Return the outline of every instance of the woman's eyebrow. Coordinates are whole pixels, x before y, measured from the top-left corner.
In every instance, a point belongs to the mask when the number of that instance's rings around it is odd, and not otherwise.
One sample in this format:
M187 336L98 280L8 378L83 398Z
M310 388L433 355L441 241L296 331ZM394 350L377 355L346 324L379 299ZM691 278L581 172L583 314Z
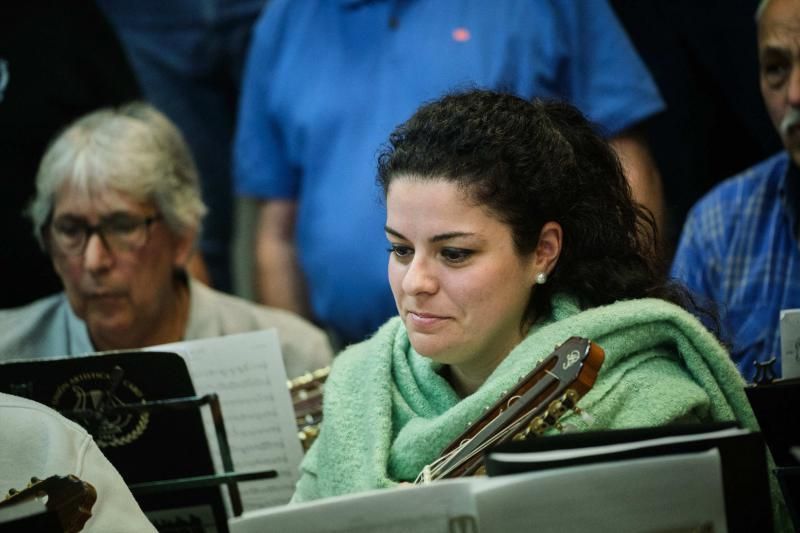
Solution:
M448 232L433 236L430 240L430 242L439 242L444 241L455 238L463 237L467 237L475 235L474 233L470 232ZM398 231L388 226L384 227L386 233L388 233L396 237L404 240L408 240L405 236Z
M434 236L429 240L432 242L439 242L444 241L455 238L473 236L475 233L467 232L449 232L447 233L439 234Z
M394 236L404 240L409 240L406 237L396 230L393 229L387 225L384 228L386 233L388 233Z

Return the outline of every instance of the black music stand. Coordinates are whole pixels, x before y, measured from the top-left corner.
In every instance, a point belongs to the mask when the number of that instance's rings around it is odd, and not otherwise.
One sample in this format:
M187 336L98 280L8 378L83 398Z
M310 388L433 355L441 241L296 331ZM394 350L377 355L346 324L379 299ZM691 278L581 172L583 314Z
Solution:
M242 507L237 482L275 477L276 471L234 473L221 410L216 395L196 396L185 362L178 354L168 352L122 351L77 357L5 362L0 375L0 391L26 397L49 406L84 426L130 486L142 509L162 531L188 524L213 523L218 531L227 531L227 516L219 486L228 485L233 515L241 515ZM225 474L215 474L200 411L203 405L210 407Z
M800 462L791 455L790 449L794 446L800 446L800 385L800 377L773 381L746 387L746 393L760 426L766 442L776 464L775 473L780 485L791 518L796 529L800 531Z

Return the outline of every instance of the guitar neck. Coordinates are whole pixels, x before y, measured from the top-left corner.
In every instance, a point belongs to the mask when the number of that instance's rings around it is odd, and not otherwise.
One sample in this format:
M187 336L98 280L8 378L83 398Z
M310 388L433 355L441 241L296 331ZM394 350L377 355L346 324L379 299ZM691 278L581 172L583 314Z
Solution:
M513 390L505 394L479 419L473 423L442 452L441 459L433 469L432 479L460 477L474 474L481 465L482 452L487 448L531 432L538 434L555 424L566 409L573 408L578 398L591 388L604 358L603 349L586 339L572 337L559 346L539 363Z
M18 491L12 489L0 504L0 509L13 506L22 502L33 501L47 497L46 504L47 511L56 514L62 531L70 533L80 531L91 516L91 510L97 498L96 490L91 484L71 475L66 476L52 476L42 480L33 478L26 488Z

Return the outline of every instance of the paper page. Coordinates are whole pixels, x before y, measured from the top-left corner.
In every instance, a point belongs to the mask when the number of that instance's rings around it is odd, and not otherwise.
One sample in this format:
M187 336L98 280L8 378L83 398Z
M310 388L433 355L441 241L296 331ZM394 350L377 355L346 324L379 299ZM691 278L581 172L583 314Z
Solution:
M247 513L240 518L232 519L229 523L231 533L261 533L267 531L301 533L405 533L410 531L416 533L478 533L475 503L472 494L472 487L478 478L463 479L442 481L422 486L405 485L394 488L369 491Z
M235 472L269 469L277 470L279 476L274 479L238 483L245 511L288 503L299 475L298 467L303 454L297 433L293 407L287 385L287 379L276 330L267 330L175 343L147 348L151 350L176 352L185 358L197 396L215 392L219 396ZM223 472L214 426L208 408L202 408L203 420L216 471Z
M779 328L780 332L782 377L787 378L800 377L800 309L785 309L780 311Z
M609 532L618 533L652 531L703 531L726 532L727 527L722 482L721 463L718 450L714 448L700 453L671 455L570 467L488 478L474 486L481 533L517 531L556 532Z

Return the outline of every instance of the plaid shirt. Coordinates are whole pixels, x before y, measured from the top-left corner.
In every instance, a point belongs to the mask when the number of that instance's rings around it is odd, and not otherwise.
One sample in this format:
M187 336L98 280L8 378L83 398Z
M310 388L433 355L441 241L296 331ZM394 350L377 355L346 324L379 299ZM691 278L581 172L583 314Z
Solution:
M672 267L672 275L683 282L700 297L710 299L717 303L722 321L723 335L733 342L732 356L744 378L752 380L755 374L754 362L767 360L774 355L777 359L775 368L780 376L780 355L779 314L781 309L800 308L800 253L798 249L797 220L798 169L792 164L786 152L781 152L719 185L700 200L688 215Z

